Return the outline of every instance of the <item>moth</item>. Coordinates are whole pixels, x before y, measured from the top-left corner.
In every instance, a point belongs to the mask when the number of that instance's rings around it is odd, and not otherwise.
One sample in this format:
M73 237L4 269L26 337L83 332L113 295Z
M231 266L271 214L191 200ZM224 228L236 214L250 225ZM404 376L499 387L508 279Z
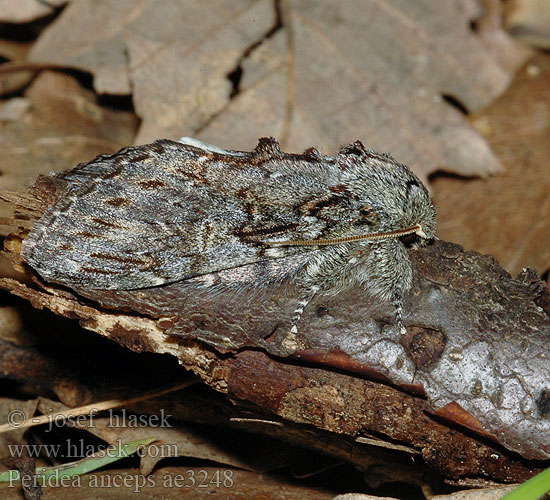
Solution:
M218 292L245 287L261 289L275 283L291 283L300 298L292 316L290 334L296 334L303 311L316 295L334 295L358 285L364 289L368 300L375 298L394 303L395 323L403 333L403 298L412 285L413 269L406 246L420 246L435 237L435 210L424 185L412 171L389 156L369 150L358 141L344 147L334 156L324 156L312 147L300 155L282 152L275 138L262 138L252 152L222 150L188 137L179 141L159 140L151 144L125 148L113 155L102 155L71 170L50 175L62 188L57 200L33 226L22 244L22 258L46 280L78 290L135 290L188 281L190 287L208 287Z

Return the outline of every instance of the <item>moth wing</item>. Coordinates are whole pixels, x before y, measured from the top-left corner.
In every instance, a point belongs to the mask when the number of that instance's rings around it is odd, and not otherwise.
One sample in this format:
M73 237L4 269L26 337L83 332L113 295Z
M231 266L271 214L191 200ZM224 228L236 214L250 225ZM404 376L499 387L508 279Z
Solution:
M77 198L64 212L54 207L38 221L23 243L22 257L46 279L72 286L83 286L99 289L133 289L155 286L248 263L257 259L257 248L243 243L235 236L230 234L230 225L237 222L238 216L230 221L216 219L216 210L227 204L214 207L212 197L194 191L191 196L177 198L183 206L188 205L189 209L183 214L181 208L174 206L169 196L162 199L145 195L135 205L128 202L128 193L109 198L94 197L93 192ZM209 219L203 218L201 211L209 212ZM109 200L121 205L117 207L108 204Z
M136 289L156 286L222 270L237 267L267 259L261 241L242 234L242 227L255 227L246 208L194 176L166 167L166 158L148 163L142 147L124 151L124 161L118 156L105 156L54 177L61 186L65 183L58 200L35 224L22 245L22 258L47 280L75 287L87 287L93 289ZM261 219L256 222L260 228L273 223ZM297 249L286 249L279 252L283 256Z

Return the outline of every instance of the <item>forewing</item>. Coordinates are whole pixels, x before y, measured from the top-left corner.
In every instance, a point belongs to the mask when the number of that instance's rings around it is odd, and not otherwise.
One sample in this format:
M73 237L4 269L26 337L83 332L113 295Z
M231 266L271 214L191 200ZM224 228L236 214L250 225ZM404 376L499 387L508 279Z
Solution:
M268 247L265 242L298 240L347 235L363 231L369 221L353 196L338 184L339 174L331 157L322 157L315 151L292 155L280 152L275 140L264 139L252 153L236 153L200 148L171 141L158 141L149 145L127 148L114 155L98 157L91 162L52 176L58 187L58 200L33 227L22 247L22 258L47 280L79 288L123 290L151 287L255 263L315 252L311 247Z
M202 152L167 140L150 145L126 149L116 155L99 157L94 161L53 177L66 188L62 190L58 200L33 227L23 244L22 257L45 279L75 287L88 287L94 289L134 289L155 286L267 259L261 241L247 237L242 228L252 228L254 234L270 226L279 224L277 215L252 213L249 200L242 200L231 191L231 182L224 189L214 166L209 170L199 168L209 160ZM240 165L241 172L227 172L240 180L239 190L246 190L247 166ZM291 212L281 216L290 229L298 224ZM278 251L278 256L288 255L297 249ZM217 162L218 170L223 167L223 162Z

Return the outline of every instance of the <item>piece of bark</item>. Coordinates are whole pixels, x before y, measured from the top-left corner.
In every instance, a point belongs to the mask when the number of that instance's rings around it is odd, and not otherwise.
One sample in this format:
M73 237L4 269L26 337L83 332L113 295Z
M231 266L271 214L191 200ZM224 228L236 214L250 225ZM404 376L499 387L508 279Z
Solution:
M548 289L528 270L515 280L491 258L463 250L456 245L440 241L421 251L410 253L418 270L415 286L406 303L408 334L401 337L392 321L391 306L367 299L361 290L315 301L305 312L296 346L285 344L286 321L296 301L289 288L268 290L260 297L240 301L236 309L234 296L190 295L186 287L177 284L136 292L105 292L79 291L83 298L66 289L42 283L36 276L33 288L11 279L2 279L1 286L30 301L35 307L52 309L56 314L79 319L82 325L137 351L171 353L186 367L198 373L209 386L294 422L308 423L320 429L356 437L367 430L419 449L427 462L449 477L484 475L500 481L520 480L541 466L535 462L525 464L507 448L530 460L547 460L550 456L549 380L548 347L550 298ZM56 198L56 186L48 178L40 178L34 188L20 199L14 224L29 226L33 219ZM19 235L7 240L8 255L18 261ZM481 439L456 429L464 427L475 432ZM440 422L441 417L450 421L453 429ZM32 205L34 212L25 214L25 205ZM325 368L305 367L312 362ZM384 383L364 380L365 375ZM112 308L132 312L126 315ZM283 357L294 360L289 365Z
M230 397L234 404L197 388L163 396L128 406L126 410L156 416L163 408L173 419L250 432L276 438L286 443L305 447L350 463L365 474L365 479L371 487L397 481L421 485L425 474L420 462L409 459L421 454L431 468L437 470L446 478L464 482L464 478L477 477L478 486L485 484L487 480L505 482L525 480L540 469L536 462L530 464L506 455L498 448L468 437L427 415L424 401L391 387L323 369L283 364L260 353L244 353L225 359L207 348L191 344L185 349L180 349L180 360L186 366L201 374L205 382ZM86 374L101 372L101 363L96 369L85 361L89 355L75 355L74 364L82 367L70 371L76 377L71 386L78 385L80 394L92 394L96 401L105 398L124 399L143 384L140 373L125 372L114 376L114 387L105 387L100 381L86 381ZM36 381L36 372L27 376L24 369L29 349L33 354L31 362L44 366L61 363L58 350L37 354L34 348L9 349L9 362L23 368L17 375L13 370L6 376L31 383ZM58 380L54 374L47 370L42 373L45 383ZM257 373L265 373L267 377L259 387ZM65 391L56 384L55 391L63 399ZM192 367L193 359L201 360L202 364ZM342 409L343 403L349 404L349 409ZM404 446L400 443L407 442L414 446ZM4 355L2 365L8 364Z
M365 474L365 479L372 488L388 482L400 481L418 485L422 484L425 472L420 462L411 462L409 455L419 455L418 450L372 437L355 438L315 429L310 426L287 421L259 409L255 409L247 402L233 404L222 395L203 386L188 389L125 406L127 412L158 416L161 411L170 416L170 422L179 428L178 421L190 422L226 430L229 440L238 439L230 436L230 431L244 431L276 439L283 442L274 452L270 446L266 450L258 449L257 453L271 458L271 463L287 450L288 459L295 455L296 447L310 448L315 453L332 457L337 460L349 463ZM66 401L73 406L110 399L124 400L147 387L154 381L156 386L171 383L183 374L177 364L166 372L159 371L159 364L146 360L140 370L132 369L122 361L111 363L116 368L109 370L112 384L104 384L101 376L90 377L90 373L101 374L105 369L105 357L93 356L98 348L76 349L69 369L63 367L67 357L59 348L59 339L48 342L48 348L42 350L32 347L22 347L14 348L7 343L0 343L0 364L4 369L4 377L34 386L39 378L43 387L50 386L61 401ZM57 409L43 399L39 397L42 414L50 414ZM82 429L95 434L99 416ZM527 478L531 471L525 468L520 468L515 473ZM92 396L83 402L74 399L73 394ZM82 335L72 335L76 343L82 343ZM233 450L243 461L249 456ZM48 366L58 366L60 371L47 370ZM264 440L256 440L256 448L260 447ZM123 433L116 433L116 439L122 438ZM103 355L109 353L107 349L102 350ZM155 438L160 436L151 429ZM39 370L32 370L36 364Z

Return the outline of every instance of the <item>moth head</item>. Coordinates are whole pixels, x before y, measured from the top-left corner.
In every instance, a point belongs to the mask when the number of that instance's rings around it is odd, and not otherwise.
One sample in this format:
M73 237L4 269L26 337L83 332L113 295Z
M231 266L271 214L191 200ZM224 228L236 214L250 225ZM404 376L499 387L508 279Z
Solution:
M430 239L434 238L428 238L422 227L420 224L415 232L398 237L402 244L409 248L418 248L426 245Z
M434 207L426 188L417 176L406 166L397 162L389 156L366 149L361 142L357 141L340 150L337 159L338 164L343 174L344 183L347 187L349 193L357 200L359 204L371 207L378 215L381 232L404 230L418 226L422 229L399 237L403 243L409 246L421 246L435 237L436 220Z
M429 241L435 238L436 222L435 210L426 188L421 182L413 173L409 171L410 177L405 183L405 188L403 192L403 201L404 205L403 214L403 218L405 225L417 225L421 228L414 233L400 238L403 243L407 246L418 247L423 246Z

